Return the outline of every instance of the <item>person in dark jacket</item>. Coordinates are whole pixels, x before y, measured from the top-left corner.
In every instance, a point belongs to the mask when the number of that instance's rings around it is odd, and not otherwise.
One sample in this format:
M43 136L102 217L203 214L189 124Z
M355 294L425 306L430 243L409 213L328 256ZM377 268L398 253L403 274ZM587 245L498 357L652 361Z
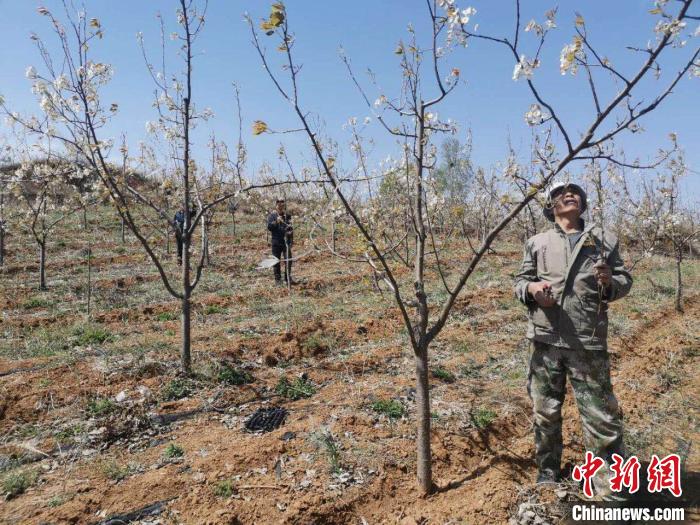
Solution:
M177 252L178 265L182 265L183 238L183 234L185 218L185 214L182 209L177 211L174 217L175 229L175 236L177 247Z
M271 241L272 255L281 261L285 262L284 282L282 279L280 264L279 262L273 266L274 277L277 284L289 283L290 284L297 284L291 277L293 235L292 216L286 213L286 203L284 198L278 198L276 201L276 209L269 214L267 221L267 228L270 232L271 236Z
M184 209L179 209L176 213L174 217L175 229L175 235L177 247L177 251L178 265L182 265L183 249L183 234L184 230L185 216ZM190 211L190 221L192 221L195 215L196 210L193 206Z

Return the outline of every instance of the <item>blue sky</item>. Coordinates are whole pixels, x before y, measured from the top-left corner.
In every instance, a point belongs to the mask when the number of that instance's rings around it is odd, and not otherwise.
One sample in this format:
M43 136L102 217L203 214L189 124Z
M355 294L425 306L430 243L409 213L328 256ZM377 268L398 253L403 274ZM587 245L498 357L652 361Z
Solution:
M338 57L338 48L342 45L373 100L378 94L362 72L371 67L385 95L398 95L400 72L394 50L399 39L407 40L406 24L413 23L421 43L428 37L426 4L423 0L337 1L287 0L290 25L297 38L295 53L303 68L300 80L303 106L322 121L324 132L344 146L350 135L341 128L350 116L363 117L369 113ZM210 132L233 145L237 137L232 82L239 83L244 115L244 135L252 172L266 159L276 166L276 150L282 141L299 162L312 157L302 135L265 135L254 138L250 132L252 120L261 119L277 130L299 127L289 106L280 98L261 66L242 15L247 11L257 22L268 13L268 2L210 0L206 27L196 46L200 53L194 65L194 101L199 107L210 106L216 117L195 132L195 154L203 160ZM512 81L513 61L504 47L474 40L467 49L457 49L444 62L444 75L457 66L464 82L438 110L440 116L460 122L462 139L471 127L474 142L473 159L480 165L491 165L506 158L508 139L526 159L532 134L522 117L533 101L525 83ZM592 101L584 76L559 75L559 51L573 36L574 10L578 10L587 21L589 34L600 52L627 74L637 70L643 57L624 48L629 45L643 47L652 39L656 18L648 12L654 6L650 0L616 2L593 0L585 2L561 2L557 18L558 28L550 34L535 80L543 96L554 105L574 137L583 131L592 116ZM175 1L85 1L88 16L100 18L106 37L93 47L93 58L112 64L116 75L104 94L105 101L119 103L120 110L107 131L114 138L124 131L132 144L145 138L145 122L156 118L151 104L153 88L137 45L136 32L143 32L147 48L157 57L159 28L155 15L160 10L170 30L175 30ZM24 74L27 65L40 65L39 55L29 37L31 31L50 38L48 21L35 11L40 4L60 13L58 0L0 0L2 46L0 52L0 92L12 108L22 112L39 111ZM619 140L629 158L650 159L661 145L668 145L667 133L676 131L692 168L700 171L699 79L685 78L662 106L641 122L646 131ZM512 1L474 1L460 7L475 6L479 33L510 37L514 28ZM659 81L650 76L637 92L647 102L665 84L699 39L690 39L687 49L669 49L662 61L663 73ZM375 139L374 158L397 152L393 141L374 122L366 133ZM542 24L545 11L557 5L553 2L532 0L523 3L522 24L534 18ZM535 37L524 32L522 52L534 55ZM178 66L173 43L168 41L170 68ZM692 191L700 187L698 175L692 175L687 184ZM603 100L613 94L610 83L602 94ZM275 56L275 44L262 35ZM684 33L692 33L696 26L689 26ZM56 40L47 38L51 50Z

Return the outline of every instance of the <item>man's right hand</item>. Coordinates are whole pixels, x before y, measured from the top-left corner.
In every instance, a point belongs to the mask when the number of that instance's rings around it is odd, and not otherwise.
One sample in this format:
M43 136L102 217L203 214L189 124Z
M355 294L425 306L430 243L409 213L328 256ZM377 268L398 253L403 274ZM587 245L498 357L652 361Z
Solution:
M284 223L284 220L282 216L278 215L276 223L280 224Z
M545 281L540 281L538 282L533 282L528 284L528 291L538 304L543 307L552 307L556 302L553 296L551 288L551 284Z

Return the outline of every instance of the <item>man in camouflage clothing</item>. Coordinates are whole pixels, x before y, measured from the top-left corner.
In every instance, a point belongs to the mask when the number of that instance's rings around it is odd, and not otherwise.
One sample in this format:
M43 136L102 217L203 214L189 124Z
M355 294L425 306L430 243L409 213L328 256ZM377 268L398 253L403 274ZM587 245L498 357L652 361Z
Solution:
M585 192L575 184L560 184L550 190L544 214L554 227L529 239L526 243L522 265L515 279L515 294L529 308L527 337L531 340L531 352L528 380L528 392L533 402L536 458L539 484L560 481L560 463L562 451L562 426L561 409L565 395L567 375L572 385L582 422L586 449L610 463L613 452L623 455L621 413L612 390L607 345L608 303L626 295L632 286L632 278L624 268L618 249L617 240L608 232L584 224L581 216L587 205ZM603 485L598 477L593 486L602 489Z

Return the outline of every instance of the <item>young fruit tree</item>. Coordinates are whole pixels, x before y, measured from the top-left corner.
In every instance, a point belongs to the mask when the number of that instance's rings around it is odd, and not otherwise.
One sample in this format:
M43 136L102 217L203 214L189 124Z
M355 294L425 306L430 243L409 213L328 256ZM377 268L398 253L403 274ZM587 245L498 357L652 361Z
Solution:
M683 290L682 265L686 252L689 252L692 241L700 234L700 229L693 218L692 209L684 206L680 188L681 181L687 175L688 171L683 152L679 150L679 153L668 161L666 171L659 174L657 182L657 205L652 207L660 211L657 225L661 239L669 245L675 262L675 292L674 303L675 311L683 312Z
M18 206L16 220L20 228L28 231L36 243L38 251L39 290L48 290L46 276L47 243L56 226L68 217L83 208L89 201L89 189L85 184L81 193L78 188L78 183L84 174L80 167L47 157L43 158L31 158L27 156L20 164L14 165L10 164L3 167L7 182L7 188Z
M105 31L98 19L88 17L84 10L75 11L71 3L63 1L64 17L59 17L45 7L38 8L38 12L50 21L57 44L49 47L38 35L32 35L42 59L42 72L31 66L26 70L43 113L42 117L24 117L11 111L3 101L2 107L10 120L38 138L48 138L63 145L63 159L78 159L90 173L96 174L102 184L103 191L156 268L166 290L181 303L181 370L186 376L192 372L191 343L191 323L192 295L203 274L205 251L193 263L192 240L200 221L214 207L260 186L247 181L241 172L235 173L235 183L220 186L215 195L210 194L195 207L198 178L201 171L192 157L192 132L197 122L211 118L210 110L197 111L194 102L195 80L193 74L194 45L204 27L206 4L201 8L192 0L180 0L176 11L177 29L171 35L183 64L181 71L172 74L165 71L165 29L161 18L162 70L157 70L148 60L143 47L147 67L155 85L157 120L146 124L147 130L164 136L170 148L169 162L184 218L180 226L149 194L149 184L132 185L131 159L125 141L120 147L121 161L112 165L109 160L114 144L114 139L104 137L105 127L119 111L118 103L105 103L100 95L114 73L110 65L92 57ZM165 257L157 248L149 234L154 215L157 220L166 221L172 230L180 227L183 247L178 287L177 277L166 264ZM270 187L277 185L277 181L268 181L261 186ZM59 71L54 64L64 64Z
M677 146L665 159L654 178L647 177L640 180L631 181L628 173L623 168L617 177L619 181L617 207L619 214L618 229L631 254L631 267L636 266L639 262L656 254L662 254L670 252L674 260L675 285L674 306L677 311L683 312L682 298L683 294L682 264L687 255L693 257L693 242L700 234L697 222L697 203L689 202L688 197L681 190L681 183L688 173L689 169L685 161L684 151ZM647 277L655 290L659 285ZM677 138L673 132L671 138L675 145Z
M631 74L623 73L602 58L592 46L583 19L576 19L574 40L562 50L560 65L563 74L586 70L585 81L592 95L588 124L582 134L575 134L538 88L534 77L547 34L556 27L554 10L547 13L543 27L533 21L524 26L521 22L520 5L516 2L513 39L476 34L468 25L477 12L472 8L459 9L454 0L426 0L426 11L431 29L423 44L411 25L407 42L399 42L395 50L401 69L401 91L392 97L380 92L374 104L352 72L349 59L342 57L374 120L398 142L400 155L381 171L404 197L396 203L395 220L388 219L372 196L350 199L348 189L341 181L334 153L306 107L302 105L299 78L302 69L293 52L298 37L290 31L289 13L282 3L273 3L269 16L261 21L262 36L251 18L247 18L254 44L264 68L281 97L289 103L309 141L321 171L366 246L366 260L389 286L415 355L417 422L417 478L423 493L433 492L430 445L429 348L446 324L461 292L500 232L552 181L573 163L602 157L621 163L607 147L612 138L626 131L635 131L639 119L657 108L684 76L696 67L700 48L690 51L689 59L651 101L634 101L633 94L641 79L657 70L661 54L669 47L687 48L678 45L692 0L661 6L654 39ZM437 161L436 136L457 131L454 121L437 117L439 103L459 92L460 70L443 66L447 54L477 38L488 40L507 47L516 65L511 78L524 81L535 100L525 116L526 123L537 128L535 148L537 172L527 183L528 192L491 223L467 261L447 260L442 249L447 242L433 226L434 218L442 203L435 193L433 172ZM266 36L275 39L280 69L262 45ZM428 290L442 286L442 303L430 304ZM523 31L536 38L526 44L537 51L529 59L524 51ZM408 253L400 254L397 247L407 238ZM355 141L349 145L353 151L362 150L361 142ZM406 265L412 272L411 279L404 279ZM607 80L606 90L598 85Z
M7 220L6 199L10 175L5 175L4 170L0 169L0 268L4 266L5 258L6 237L7 229ZM12 149L8 144L4 143L0 149L0 166L5 166L11 163L11 155Z

